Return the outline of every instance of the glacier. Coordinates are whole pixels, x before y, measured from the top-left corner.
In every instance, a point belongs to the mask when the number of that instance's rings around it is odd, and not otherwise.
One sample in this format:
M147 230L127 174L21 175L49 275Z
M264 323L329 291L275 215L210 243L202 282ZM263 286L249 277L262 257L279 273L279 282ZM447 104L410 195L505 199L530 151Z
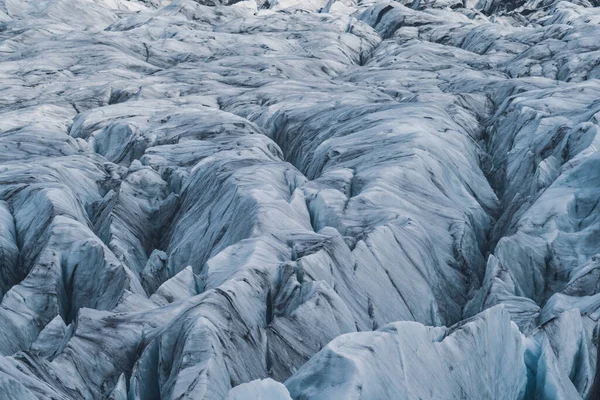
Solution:
M600 2L589 0L0 0L0 398L70 400L241 399L600 399L599 337L600 297Z

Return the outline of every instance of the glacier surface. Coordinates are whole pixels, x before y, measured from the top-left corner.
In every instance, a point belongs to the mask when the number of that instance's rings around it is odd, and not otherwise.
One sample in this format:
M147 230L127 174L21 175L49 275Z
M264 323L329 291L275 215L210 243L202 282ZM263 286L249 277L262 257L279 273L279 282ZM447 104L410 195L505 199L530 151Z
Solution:
M600 308L600 2L589 0L0 0L0 399L103 399L122 400L185 399L566 399L600 399L600 380L597 373Z

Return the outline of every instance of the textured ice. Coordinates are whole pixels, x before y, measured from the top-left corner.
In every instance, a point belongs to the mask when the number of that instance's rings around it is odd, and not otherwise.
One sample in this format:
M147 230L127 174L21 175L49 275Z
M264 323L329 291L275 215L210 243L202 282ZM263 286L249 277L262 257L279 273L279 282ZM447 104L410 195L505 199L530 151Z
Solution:
M12 399L550 399L600 398L598 346L600 309L600 6L595 0L243 0L0 0L0 398Z

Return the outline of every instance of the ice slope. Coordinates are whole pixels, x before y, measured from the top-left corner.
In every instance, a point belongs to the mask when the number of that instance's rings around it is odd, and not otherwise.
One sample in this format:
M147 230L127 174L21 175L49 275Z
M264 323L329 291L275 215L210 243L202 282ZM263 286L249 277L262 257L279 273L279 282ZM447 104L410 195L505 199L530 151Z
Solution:
M207 2L187 0L0 0L0 399L383 399L560 399L595 398L600 281L600 8L592 1L302 0Z

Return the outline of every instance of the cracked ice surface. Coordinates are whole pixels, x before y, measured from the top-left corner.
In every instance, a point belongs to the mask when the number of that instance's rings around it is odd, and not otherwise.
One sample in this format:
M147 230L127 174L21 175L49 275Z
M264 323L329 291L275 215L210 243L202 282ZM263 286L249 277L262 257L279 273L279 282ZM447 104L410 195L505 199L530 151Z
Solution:
M204 1L183 0L0 0L0 397L10 399L545 399L594 398L600 295L600 10L593 0L497 0L330 0Z

